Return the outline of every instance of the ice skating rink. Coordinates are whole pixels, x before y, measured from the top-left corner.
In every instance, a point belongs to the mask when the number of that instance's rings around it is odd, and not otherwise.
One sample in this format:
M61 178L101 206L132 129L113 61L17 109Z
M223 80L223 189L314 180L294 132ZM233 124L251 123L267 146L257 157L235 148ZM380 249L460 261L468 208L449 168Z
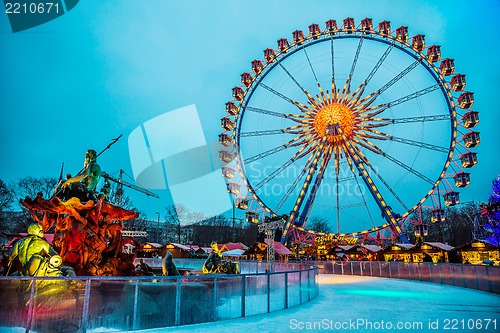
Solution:
M319 275L320 291L317 298L303 305L274 313L219 322L160 329L144 330L140 332L227 332L253 333L258 332L440 332L500 332L500 295L451 286L429 283L386 278L330 275Z

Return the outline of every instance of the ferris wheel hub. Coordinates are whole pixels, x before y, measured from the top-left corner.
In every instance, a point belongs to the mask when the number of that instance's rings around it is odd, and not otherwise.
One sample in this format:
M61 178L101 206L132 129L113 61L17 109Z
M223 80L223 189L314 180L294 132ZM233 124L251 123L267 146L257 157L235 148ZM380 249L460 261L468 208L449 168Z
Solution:
M339 137L331 134L331 130L335 125L339 125L341 127L345 137L349 138L352 134L355 122L354 111L345 104L335 102L326 105L319 109L314 118L313 126L316 133L320 138L326 138L326 141L330 143L336 144L340 141Z

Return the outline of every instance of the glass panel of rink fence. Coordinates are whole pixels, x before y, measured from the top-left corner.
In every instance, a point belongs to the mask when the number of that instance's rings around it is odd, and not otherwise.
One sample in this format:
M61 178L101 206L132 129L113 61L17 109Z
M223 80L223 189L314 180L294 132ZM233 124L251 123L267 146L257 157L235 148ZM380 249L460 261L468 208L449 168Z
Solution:
M309 265L288 263L277 263L275 273L266 273L266 264L259 262L241 262L240 269L248 274L168 277L157 276L147 277L122 277L64 278L54 279L44 278L0 277L0 290L3 297L0 303L0 331L6 327L16 327L38 332L52 332L63 331L84 332L92 330L136 330L192 324L236 318L267 313L302 304L314 298L318 294L317 269ZM192 261L184 261L180 267L185 268L192 264L195 270L201 266Z
M371 261L323 261L321 262L306 262L318 266L320 274L327 274L350 275L381 277L404 279L456 286L485 291L500 294L500 267L484 265L466 265L450 263L419 263Z

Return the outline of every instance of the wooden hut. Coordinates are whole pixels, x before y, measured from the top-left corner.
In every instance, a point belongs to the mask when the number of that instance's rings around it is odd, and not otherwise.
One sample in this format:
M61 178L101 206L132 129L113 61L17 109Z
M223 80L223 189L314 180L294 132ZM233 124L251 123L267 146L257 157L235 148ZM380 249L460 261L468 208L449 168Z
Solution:
M191 254L194 250L193 248L188 246L177 243L168 243L165 248L171 253L173 258L190 258Z
M386 246L383 250L379 251L378 259L384 261L401 261L408 262L412 261L412 257L409 251L416 246L412 244L399 243L394 243Z
M451 246L440 242L418 242L409 252L411 253L412 261L415 262L424 262L432 260L432 262L449 262L448 252L455 248Z
M484 240L479 240L475 239L456 248L455 247L456 253L460 257L463 264L481 264L490 262L497 266L500 264L500 247Z

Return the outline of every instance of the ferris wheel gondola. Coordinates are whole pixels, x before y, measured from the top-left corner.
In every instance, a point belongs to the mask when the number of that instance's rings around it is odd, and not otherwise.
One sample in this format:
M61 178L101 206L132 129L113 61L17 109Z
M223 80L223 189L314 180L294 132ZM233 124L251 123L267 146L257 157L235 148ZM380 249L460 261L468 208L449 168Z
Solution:
M455 59L441 57L441 47L437 45L426 46L424 34L410 35L406 25L393 30L389 21L380 22L375 28L371 19L365 17L357 27L353 18L346 18L340 27L335 20L327 21L323 32L318 24L310 24L308 36L298 29L292 33L292 42L282 37L277 42L277 49L264 49L264 59L251 61L252 72L241 73L241 85L232 89L233 99L226 103L226 116L221 119L222 132L218 139L223 147L219 154L221 160L238 173L223 171L228 183L228 191L234 195L237 201L246 200L247 220L255 222L267 215L286 215L287 219L282 239L284 243L294 230L306 231L308 218L313 215L327 216L336 235L355 237L387 229L405 241L404 224L407 217L428 199L443 194L445 205L459 204L459 193L453 188L462 188L470 184L470 173L463 171L477 164L476 153L469 151L480 143L479 133L472 130L479 122L478 112L470 110L474 102L474 94L465 90L465 75L455 73Z

